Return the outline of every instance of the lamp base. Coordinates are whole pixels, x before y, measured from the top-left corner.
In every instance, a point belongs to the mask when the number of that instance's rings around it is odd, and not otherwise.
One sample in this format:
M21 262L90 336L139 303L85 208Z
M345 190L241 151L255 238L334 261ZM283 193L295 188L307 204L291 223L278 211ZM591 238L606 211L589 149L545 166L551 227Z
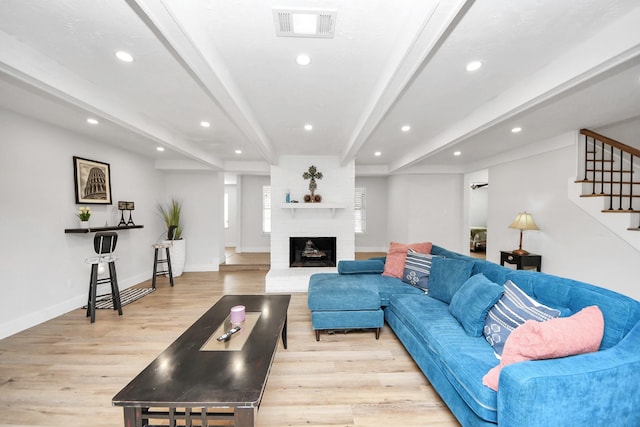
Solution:
M512 251L512 253L516 255L528 255L529 253L529 252L523 249L517 249Z

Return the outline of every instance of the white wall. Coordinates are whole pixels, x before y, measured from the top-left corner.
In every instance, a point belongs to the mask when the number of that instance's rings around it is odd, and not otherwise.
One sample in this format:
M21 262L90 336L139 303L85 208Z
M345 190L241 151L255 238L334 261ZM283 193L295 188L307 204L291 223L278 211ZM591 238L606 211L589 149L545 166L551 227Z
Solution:
M223 204L224 186L224 180L223 173L211 171L182 171L166 173L166 187L167 201L174 197L182 203L181 223L183 224L183 237L186 241L186 256L185 271L219 271L219 265L224 259L224 208Z
M116 265L120 288L124 289L151 278L153 255L151 244L159 240L167 231L156 210L157 202L167 202L173 195L183 201L184 234L187 240L187 255L185 271L217 270L223 251L223 182L221 172L159 172L151 159L128 152L100 141L0 109L0 199L2 203L0 221L3 225L3 243L0 247L0 264L2 291L0 302L0 339L86 304L90 267L83 260L93 254L92 242L94 234L65 234L63 229L79 227L74 190L73 155L110 164L113 205L88 205L92 208L91 224L95 226L117 225L120 217L117 200L134 201L133 221L145 228L118 231L117 251L119 258ZM98 293L108 293L108 285L102 285Z
M262 223L263 199L263 186L270 186L270 176L260 176L246 175L241 177L242 181L241 193L239 197L241 201L242 210L240 215L242 224L240 238L239 251L244 252L270 252L270 235L263 232ZM280 198L272 194L272 204L274 207L284 201L284 197Z
M464 253L463 236L466 236L467 228L463 221L463 176L459 174L426 174L422 175L394 175L389 178L388 211L388 240L406 243L428 241L451 250ZM466 251L468 251L468 238Z
M388 216L387 208L388 204L388 177L356 177L355 182L355 187L366 187L366 193L365 199L366 207L366 232L361 234L356 234L355 239L356 251L365 252L386 251L389 246L389 241L387 236Z
M239 218L240 218L238 210L238 184L232 184L230 185L225 185L224 191L228 196L228 211L229 217L228 226L225 230L225 247L237 247L239 244Z
M163 225L155 210L156 197L164 192L164 180L162 174L155 170L151 160L129 153L100 142L0 109L0 199L2 203L1 215L3 242L0 246L0 264L2 291L0 302L0 338L4 337L86 304L90 267L82 261L93 253L92 244L93 234L65 234L63 229L79 227L74 191L73 155L110 163L113 205L90 205L93 212L91 219L92 225L118 225L117 200L135 201L133 220L145 228L120 231L117 248L120 258L117 263L118 279L122 289L151 277L153 254L150 246L162 232Z
M610 231L604 226L570 201L567 195L568 178L576 178L576 158L575 145L542 154L492 167L489 172L491 182L489 196L488 227L490 234L487 250L487 260L499 262L499 250L512 250L518 247L519 231L507 227L515 218L517 213L526 210L531 213L540 231L524 231L523 248L530 252L542 255L542 271L548 273L583 281L611 289L636 298L640 298L636 267L640 259L640 253ZM575 133L558 136L570 143L575 141Z

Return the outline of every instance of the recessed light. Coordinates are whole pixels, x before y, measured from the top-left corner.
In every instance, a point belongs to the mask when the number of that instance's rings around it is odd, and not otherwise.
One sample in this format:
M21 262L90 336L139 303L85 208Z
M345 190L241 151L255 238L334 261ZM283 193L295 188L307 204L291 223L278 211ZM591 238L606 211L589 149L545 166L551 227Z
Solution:
M160 152L164 152L165 150L165 148L160 146L159 146L155 149Z
M127 52L123 51L117 51L115 54L118 59L124 62L131 62L134 60L133 59L132 55Z
M209 128L210 127L210 123L207 121L202 121L201 120L200 125L205 128Z
M304 127L305 130L310 131L314 128L313 127L311 124L305 124Z
M452 154L455 156L459 156L461 155L461 151L456 151Z
M296 57L296 61L298 65L305 66L310 64L311 63L311 59L309 55L303 54L301 54Z
M466 70L470 72L475 71L481 68L482 66L483 65L481 61L472 61L466 65Z
M511 129L511 132L514 133L518 133L522 131L522 128L520 127L515 127Z
M235 152L237 154L242 154L242 150L238 149L236 149Z
M406 132L408 132L411 128L411 126L407 125L405 125L401 127L401 131Z
M374 151L374 156L378 157L381 156L382 153L380 151L376 151L375 153Z
M90 124L95 125L99 123L99 121L93 118L89 118L85 121Z

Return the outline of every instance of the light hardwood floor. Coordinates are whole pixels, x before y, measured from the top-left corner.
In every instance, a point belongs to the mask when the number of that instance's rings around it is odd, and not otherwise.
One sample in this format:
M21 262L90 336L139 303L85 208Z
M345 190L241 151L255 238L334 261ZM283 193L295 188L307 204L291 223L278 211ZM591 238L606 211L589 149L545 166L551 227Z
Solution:
M83 310L76 310L0 341L0 426L123 426L122 408L111 407L111 398L224 294L255 294L264 292L264 271L237 271L214 273L186 273L175 279L175 288L170 288L166 279L160 279L157 291L125 307L121 318L113 310L98 310L96 324L90 324ZM257 419L258 426L455 426L459 425L389 328L385 325L379 341L375 341L374 332L354 332L332 335L322 333L320 342L315 341L306 304L306 294L293 294L289 311L288 350L278 349ZM150 281L140 285L150 287Z

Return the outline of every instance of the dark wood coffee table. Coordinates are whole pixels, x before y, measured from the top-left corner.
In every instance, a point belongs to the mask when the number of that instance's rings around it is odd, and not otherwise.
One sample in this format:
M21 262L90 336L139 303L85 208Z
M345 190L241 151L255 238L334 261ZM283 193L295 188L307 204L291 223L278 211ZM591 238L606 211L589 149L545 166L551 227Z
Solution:
M287 311L291 295L225 295L112 399L113 406L123 406L125 427L142 427L156 423L186 426L207 426L222 420L232 420L235 426L253 426L279 340L282 335L283 347L287 348L286 333ZM229 317L230 307L243 304L246 308L248 326L225 343L215 341L219 331L230 327Z

